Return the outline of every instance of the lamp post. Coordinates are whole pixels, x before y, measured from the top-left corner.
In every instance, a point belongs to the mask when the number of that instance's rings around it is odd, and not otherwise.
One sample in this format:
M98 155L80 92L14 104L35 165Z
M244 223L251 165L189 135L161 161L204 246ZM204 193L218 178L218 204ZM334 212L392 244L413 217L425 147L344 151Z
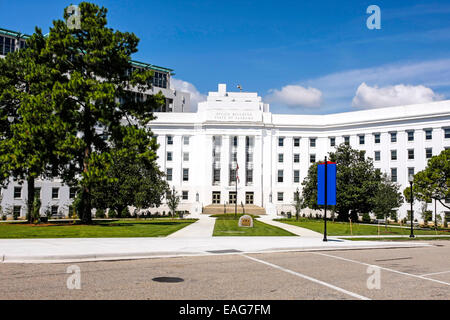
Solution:
M413 181L414 177L411 173L408 178L410 185L410 193L411 211L411 229L410 238L414 238L413 225L414 218L413 205Z

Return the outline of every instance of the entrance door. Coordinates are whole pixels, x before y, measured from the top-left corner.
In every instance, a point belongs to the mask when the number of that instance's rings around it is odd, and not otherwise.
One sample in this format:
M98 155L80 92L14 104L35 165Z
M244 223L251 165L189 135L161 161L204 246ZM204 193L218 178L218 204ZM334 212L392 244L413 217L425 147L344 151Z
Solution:
M246 192L246 204L253 204L254 202L254 192Z
M231 192L230 190L229 195L229 204L235 204L236 202L236 192Z
M216 191L212 192L212 203L215 204L220 204L220 191Z

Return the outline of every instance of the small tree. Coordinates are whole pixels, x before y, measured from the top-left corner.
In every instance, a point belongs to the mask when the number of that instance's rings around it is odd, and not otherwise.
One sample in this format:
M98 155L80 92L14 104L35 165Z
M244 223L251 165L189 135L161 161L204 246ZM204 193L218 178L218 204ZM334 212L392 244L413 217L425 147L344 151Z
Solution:
M180 197L177 193L175 189L175 187L173 187L171 191L169 191L166 198L167 198L167 203L172 213L172 217L176 216L175 215L175 212L180 202Z
M303 197L300 193L298 188L297 188L294 194L294 201L293 205L295 209L295 210L296 219L298 222L300 214L302 208L303 209L305 207L305 203Z
M400 185L391 181L388 176L384 174L381 179L376 192L373 200L374 206L373 211L377 217L377 218L381 216L385 219L385 228L387 231L387 219L390 215L393 209L400 207L403 201L403 197L399 191Z

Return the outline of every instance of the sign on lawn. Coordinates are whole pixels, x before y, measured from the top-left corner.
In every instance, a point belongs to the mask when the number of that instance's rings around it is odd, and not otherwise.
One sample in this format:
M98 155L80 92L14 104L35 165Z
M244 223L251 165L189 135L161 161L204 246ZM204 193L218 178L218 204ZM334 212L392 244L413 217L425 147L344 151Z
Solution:
M317 186L318 190L317 195L317 205L325 205L325 184L327 187L327 205L336 205L336 163L328 161L326 167L324 163L319 163L317 168L318 180ZM325 181L325 166L327 170L327 181Z

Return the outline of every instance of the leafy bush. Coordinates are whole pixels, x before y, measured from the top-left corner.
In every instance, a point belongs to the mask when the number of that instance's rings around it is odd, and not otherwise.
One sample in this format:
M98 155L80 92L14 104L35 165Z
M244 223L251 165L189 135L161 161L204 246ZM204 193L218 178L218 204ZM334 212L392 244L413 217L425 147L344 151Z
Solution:
M367 213L363 213L362 220L363 222L367 222L367 223L371 222L370 214L366 212Z
M4 222L7 218L7 216L6 215L2 215L2 219Z
M117 216L117 214L115 210L113 209L109 209L108 214L108 218L116 218Z
M95 215L96 218L102 219L106 217L104 209L97 209Z

